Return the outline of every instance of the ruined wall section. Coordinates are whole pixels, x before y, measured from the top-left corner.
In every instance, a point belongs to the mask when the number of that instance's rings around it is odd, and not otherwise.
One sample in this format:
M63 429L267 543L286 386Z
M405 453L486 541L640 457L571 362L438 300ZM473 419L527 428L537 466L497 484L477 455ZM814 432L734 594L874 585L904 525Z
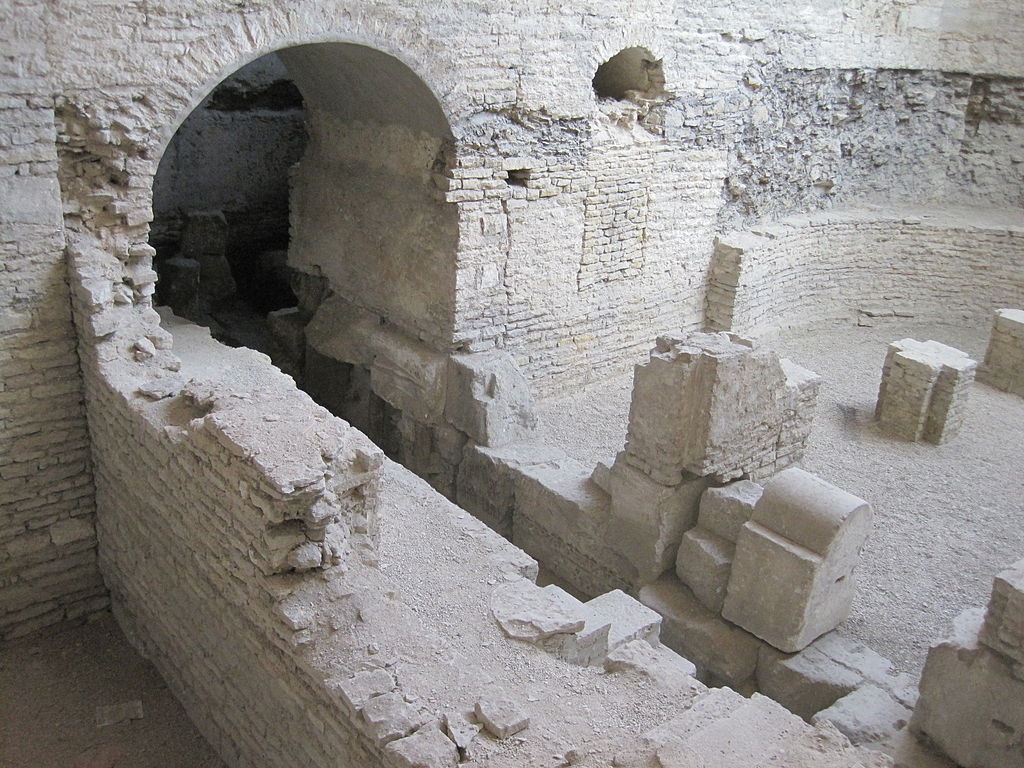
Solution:
M93 488L81 381L66 278L60 194L57 182L53 99L48 94L45 43L37 36L44 5L28 3L5 11L0 22L6 53L0 64L4 93L0 99L0 390L0 432L4 440L0 453L0 640L12 639L48 626L73 624L107 607L106 591L96 565Z
M790 214L843 205L880 204L1022 206L1024 199L1024 79L985 75L899 69L787 69L774 61L764 66L752 65L744 75L744 89L750 105L736 114L735 143L730 149L728 175L725 181L725 204L718 215L724 227L737 227Z
M996 308L1019 305L1024 299L1024 281L1019 270L1024 251L1024 231L1017 211L990 209L905 210L902 215L887 209L840 209L787 219L724 236L716 243L708 299L708 323L713 328L760 335L782 328L826 324L875 325L894 318L915 318L923 322L986 323Z

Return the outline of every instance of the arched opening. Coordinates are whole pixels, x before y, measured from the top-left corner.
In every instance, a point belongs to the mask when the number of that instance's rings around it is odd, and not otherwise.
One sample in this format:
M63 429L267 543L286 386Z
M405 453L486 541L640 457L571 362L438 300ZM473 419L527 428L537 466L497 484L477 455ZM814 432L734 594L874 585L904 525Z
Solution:
M447 202L436 177L447 173L454 159L452 135L447 118L428 86L399 59L366 46L344 43L319 43L286 48L259 58L225 79L184 121L163 155L154 186L154 221L150 243L157 249L158 301L190 321L207 326L218 340L263 351L319 403L363 431L390 455L451 494L454 465L439 473L431 469L447 391L445 375L452 344L458 216L455 204Z
M448 121L429 88L400 60L365 46L343 43L318 43L283 49L249 63L220 83L184 121L164 152L154 184L154 217L150 242L157 250L158 301L188 319L211 328L214 336L229 344L250 346L280 358L281 313L296 306L306 321L330 292L440 349L448 344L453 326L457 212L439 193L433 177L450 165L452 142ZM290 373L301 369L302 359L279 360Z
M665 77L661 60L657 59L650 51L642 47L631 47L623 50L613 56L598 67L593 78L593 87L596 95L602 99L611 99L622 101L656 100L665 97Z

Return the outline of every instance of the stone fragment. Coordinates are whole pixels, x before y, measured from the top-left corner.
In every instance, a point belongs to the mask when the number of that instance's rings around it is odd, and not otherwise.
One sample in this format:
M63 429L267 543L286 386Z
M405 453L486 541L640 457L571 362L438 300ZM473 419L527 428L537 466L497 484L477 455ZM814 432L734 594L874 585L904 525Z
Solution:
M496 586L491 596L491 610L502 629L509 637L535 643L557 634L575 633L583 629L586 622L581 610L581 602L554 585L542 588L524 578Z
M1024 310L1016 309L1000 309L996 312L983 365L978 372L978 379L984 383L1004 391L1024 397Z
M686 532L683 536L676 559L676 573L680 579L707 608L717 613L721 611L725 597L735 548L733 543L700 527L696 527Z
M95 721L98 728L106 727L127 721L140 719L144 718L142 700L133 700L113 705L95 707Z
M657 646L661 619L658 614L620 590L613 590L580 605L580 611L585 620L585 626L576 633L558 635L549 642L555 652L568 661L582 665L593 665L602 663L610 651L626 643L636 640L643 640L653 646Z
M395 764L403 768L451 768L459 763L459 753L454 742L438 729L436 722L420 728L411 735L391 742L385 748L385 752L393 759Z
M475 705L475 712L476 718L488 732L499 739L504 739L527 728L530 722L530 718L523 709L522 705L500 690L495 690L480 698Z
M423 724L424 719L417 708L406 701L400 692L393 692L379 695L367 700L362 708L362 715L369 728L371 736L379 746L408 735Z
M133 358L137 361L143 361L152 358L157 352L156 348L152 341L145 336L136 340L132 347Z
M632 671L642 674L651 679L662 689L675 692L677 696L682 696L684 692L696 695L703 691L704 686L696 680L697 671L695 665L667 647L661 646L654 647L642 640L633 640L611 651L603 662L605 672Z
M289 553L286 561L288 566L299 572L307 571L321 566L322 562L322 550L320 546L312 542L307 541L295 548Z
M394 691L396 686L395 681L391 674L383 669L377 669L370 671L362 671L347 679L331 679L327 684L330 689L336 692L345 703L353 710L360 710L370 698Z
M701 497L699 508L698 526L735 544L742 527L752 516L755 506L763 491L763 486L748 480L740 480L724 486L708 488Z
M977 641L985 616L981 609L965 611L955 622L952 636L930 648L920 682L920 696L909 726L918 738L925 738L960 765L981 768L1020 768L1024 741L1024 681L1014 675L1012 661Z
M754 674L762 641L707 609L693 595L673 574L666 574L657 581L642 588L639 595L639 600L662 616L661 642L695 664L702 675L710 673L733 687L746 683Z
M921 342L908 338L890 343L884 364L875 415L882 429L899 438L911 441L922 440L937 444L947 442L959 432L964 420L969 387L973 381L977 364L964 352L932 340Z
M536 420L529 384L510 356L501 350L451 356L449 367L445 416L452 425L469 435L470 439L483 446L498 447L527 438L534 431Z
M783 651L796 652L846 619L855 591L853 572L871 526L872 512L868 503L798 468L789 468L768 481L751 520L745 524L738 539L722 615Z
M832 722L854 745L879 744L892 738L898 731L906 726L911 716L911 710L898 702L887 692L877 686L866 684L839 699L829 707L812 716L812 723L824 721Z
M483 725L472 722L467 714L462 712L448 712L444 716L445 733L454 743L458 749L461 756L465 756L468 752L473 741L478 735Z

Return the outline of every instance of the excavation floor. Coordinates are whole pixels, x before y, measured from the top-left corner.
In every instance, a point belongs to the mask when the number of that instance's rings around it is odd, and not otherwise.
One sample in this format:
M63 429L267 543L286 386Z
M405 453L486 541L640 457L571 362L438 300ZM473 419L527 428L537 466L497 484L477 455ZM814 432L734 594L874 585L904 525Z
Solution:
M130 646L111 616L97 622L62 632L25 639L0 651L0 767L10 768L224 768L222 762L192 724L155 669ZM104 708L130 704L140 701L142 717L104 726L97 725L97 714L104 715Z
M790 331L767 343L795 362L819 373L823 379L812 435L802 466L872 503L875 511L874 528L858 571L859 593L844 631L894 661L900 670L919 675L929 645L947 634L951 620L965 608L987 603L993 574L1024 556L1024 400L976 382L971 390L966 425L958 437L943 446L898 441L880 433L872 418L887 343L900 338L934 339L965 351L982 361L989 329L912 324L878 327ZM557 400L540 403L542 439L583 461L611 460L624 443L632 381L632 372Z

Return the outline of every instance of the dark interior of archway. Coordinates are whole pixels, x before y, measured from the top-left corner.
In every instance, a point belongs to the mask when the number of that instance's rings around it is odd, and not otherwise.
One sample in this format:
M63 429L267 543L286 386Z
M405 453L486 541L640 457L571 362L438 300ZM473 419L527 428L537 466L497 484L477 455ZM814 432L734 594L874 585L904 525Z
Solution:
M278 56L272 52L244 67L219 84L184 121L167 148L154 183L154 219L149 242L156 248L157 301L181 316L210 328L214 336L225 343L268 351L266 313L297 304L290 286L286 257L289 239L289 169L301 158L307 143L303 98Z

